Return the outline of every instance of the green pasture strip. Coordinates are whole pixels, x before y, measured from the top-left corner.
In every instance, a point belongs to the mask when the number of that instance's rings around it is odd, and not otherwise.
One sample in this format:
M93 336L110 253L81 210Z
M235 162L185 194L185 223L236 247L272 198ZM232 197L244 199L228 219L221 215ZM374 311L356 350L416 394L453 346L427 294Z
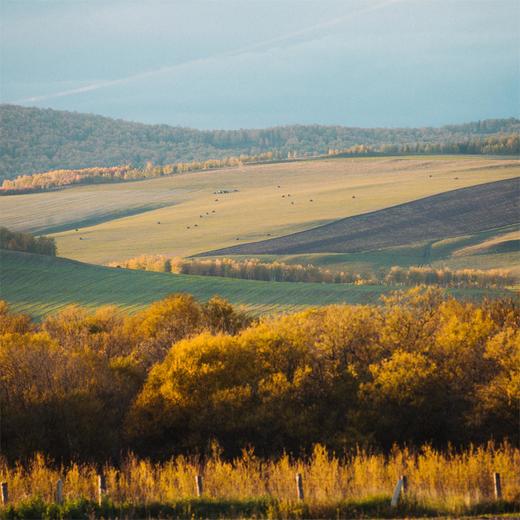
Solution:
M281 501L268 497L241 499L222 499L206 498L177 500L163 503L116 503L106 499L100 504L84 499L68 501L62 504L48 503L36 497L14 505L7 505L0 509L0 520L29 519L82 519L97 518L114 519L118 518L137 519L166 518L171 519L278 518L310 519L333 518L408 518L418 517L425 518L448 516L452 518L454 513L459 519L463 516L508 515L520 512L520 503L513 501L501 501L483 502L454 511L442 505L431 506L411 500L405 500L396 507L390 507L390 496L382 496L353 500L317 502Z
M92 309L104 305L116 305L129 312L134 312L171 293L184 292L192 294L198 299L205 301L217 294L255 315L297 311L308 307L332 304L360 304L377 303L381 295L398 288L390 286L381 286L292 282L269 282L205 276L181 275L102 267L64 259L3 250L0 253L0 297L9 302L14 310L27 313L37 319L58 311L69 304L78 304ZM473 300L479 300L486 296L506 296L514 294L507 290L460 289L449 291L457 297Z

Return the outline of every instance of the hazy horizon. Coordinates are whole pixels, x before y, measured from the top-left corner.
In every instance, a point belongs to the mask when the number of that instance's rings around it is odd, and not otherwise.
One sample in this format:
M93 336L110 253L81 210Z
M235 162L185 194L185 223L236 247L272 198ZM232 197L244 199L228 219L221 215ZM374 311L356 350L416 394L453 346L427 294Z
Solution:
M446 1L389 0L357 1L317 0L249 1L225 0L125 2L119 1L1 1L1 102L89 113L138 122L207 129L260 128L293 124L312 124L366 127L424 127L520 116L519 28L520 3L514 0Z

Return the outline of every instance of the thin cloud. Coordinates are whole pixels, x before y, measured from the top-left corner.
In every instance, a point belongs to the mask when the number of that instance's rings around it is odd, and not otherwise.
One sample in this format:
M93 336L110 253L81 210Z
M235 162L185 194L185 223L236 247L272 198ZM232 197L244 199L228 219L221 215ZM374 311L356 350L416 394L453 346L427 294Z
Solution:
M75 95L124 84L169 72L197 64L202 64L225 58L236 57L249 53L266 51L270 50L280 44L329 28L342 24L364 14L385 8L389 6L405 2L410 0L384 0L375 4L344 16L338 17L295 31L235 49L206 57L194 59L174 65L166 66L113 80L104 80L75 88L44 95L29 97L14 102L17 103L31 103ZM311 37L306 40L311 41L318 37Z

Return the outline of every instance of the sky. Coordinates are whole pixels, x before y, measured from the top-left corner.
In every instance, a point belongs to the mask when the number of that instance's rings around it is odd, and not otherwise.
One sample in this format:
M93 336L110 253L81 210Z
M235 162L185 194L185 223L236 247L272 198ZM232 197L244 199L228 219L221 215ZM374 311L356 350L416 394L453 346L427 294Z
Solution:
M520 0L87 0L0 0L0 96L1 102L98 114L129 120L201 128L257 128L288 124L329 124L366 127L402 127L435 126L483 119L520 116Z

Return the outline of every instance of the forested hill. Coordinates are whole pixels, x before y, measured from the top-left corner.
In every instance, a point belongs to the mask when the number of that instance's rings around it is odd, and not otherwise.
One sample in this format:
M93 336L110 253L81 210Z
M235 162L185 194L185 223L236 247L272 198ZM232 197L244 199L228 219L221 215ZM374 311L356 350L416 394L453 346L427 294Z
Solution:
M249 156L268 151L275 151L275 157L286 158L288 154L300 156L327 153L331 150L344 151L356 145L371 147L392 146L418 143L444 146L448 143L476 143L488 137L520 134L520 119L494 119L459 125L452 125L439 128L397 129L376 128L372 129L311 125L295 125L258 130L254 129L200 131L193 129L160 125L149 125L113 119L94 115L0 104L0 178L11 178L21 174L27 174L55 169L70 169L130 164L140 168L150 161L157 165L194 160L217 159L244 154ZM509 149L490 149L491 152L506 153ZM453 150L449 149L445 151L466 151L464 147Z

